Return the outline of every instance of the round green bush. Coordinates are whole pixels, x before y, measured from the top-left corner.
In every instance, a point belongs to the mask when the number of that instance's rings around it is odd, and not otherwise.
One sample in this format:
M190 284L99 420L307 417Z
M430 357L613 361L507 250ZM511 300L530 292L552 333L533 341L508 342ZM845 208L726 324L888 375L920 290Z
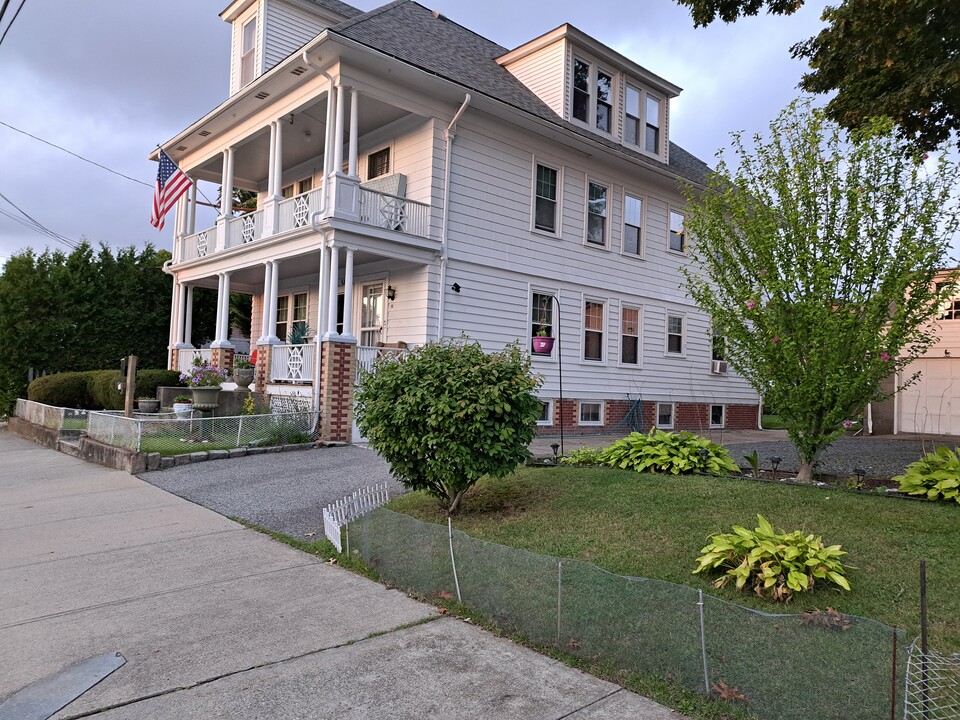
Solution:
M28 399L35 402L58 407L85 409L91 408L92 399L89 390L90 371L84 372L67 372L44 376L33 381L28 387Z

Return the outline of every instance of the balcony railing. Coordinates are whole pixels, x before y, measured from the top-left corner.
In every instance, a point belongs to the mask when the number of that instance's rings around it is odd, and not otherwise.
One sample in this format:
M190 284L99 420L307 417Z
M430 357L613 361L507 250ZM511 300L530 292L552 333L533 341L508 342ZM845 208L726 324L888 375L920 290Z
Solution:
M279 233L309 226L312 214L320 210L321 204L322 190L319 188L282 201L278 205L279 219Z
M215 252L217 228L213 227L183 238L179 262L183 262L198 259L212 254Z
M235 247L255 241L263 236L263 210L257 210L232 219L228 223L226 247L230 248Z
M299 345L274 345L272 349L271 369L270 376L271 382L286 381L311 384L314 373L315 347L313 343Z
M358 346L357 351L357 375L356 379L359 380L361 369L372 372L374 365L378 358L386 357L393 359L398 359L410 353L409 349L393 348L374 346Z
M390 229L425 238L429 236L429 205L397 196L359 187L359 207L360 223Z
M210 348L205 349L183 349L178 351L178 370L182 373L188 373L198 358L201 364L209 365L212 364L213 352Z

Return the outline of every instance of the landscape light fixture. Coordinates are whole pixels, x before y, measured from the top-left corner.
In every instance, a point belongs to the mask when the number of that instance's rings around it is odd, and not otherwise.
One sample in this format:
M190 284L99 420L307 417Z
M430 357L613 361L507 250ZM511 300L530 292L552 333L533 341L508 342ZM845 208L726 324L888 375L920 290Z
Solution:
M866 471L863 467L855 467L853 471L856 477L858 485L863 483Z
M560 445L559 443L558 443L554 443L550 446L553 452L555 458L556 456L557 458Z

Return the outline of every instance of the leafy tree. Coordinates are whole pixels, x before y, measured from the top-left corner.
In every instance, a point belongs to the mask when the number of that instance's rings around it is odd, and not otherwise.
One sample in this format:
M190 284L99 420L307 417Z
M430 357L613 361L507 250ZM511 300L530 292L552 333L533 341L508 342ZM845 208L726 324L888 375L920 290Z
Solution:
M439 499L451 516L456 513L464 493L485 475L501 478L526 459L542 404L534 394L541 378L532 375L530 358L514 344L497 353L485 354L478 344L462 339L423 345L404 358L396 360L385 358L376 364L374 373L362 373L356 396L357 424L372 446L390 464L393 475L412 489L424 489Z
M715 331L727 337L727 360L764 396L776 398L778 410L801 459L800 479L809 479L819 455L843 430L843 421L853 417L869 402L881 400L880 381L922 354L934 339L928 323L952 289L933 283L937 268L945 262L949 239L959 226L957 200L949 196L960 175L960 169L943 158L934 172L927 173L919 159L905 156L889 125L876 124L855 143L807 103L794 102L771 124L769 138L755 137L752 152L736 134L732 145L740 166L731 170L720 152L717 172L699 197L689 187L686 225L692 237L690 266L684 270L689 293L713 319Z
M888 116L898 124L901 138L911 140L917 149L932 150L950 137L951 131L960 131L960 6L956 0L843 0L837 6L825 8L822 19L829 24L815 37L791 47L792 57L808 59L812 71L803 76L800 87L807 92L835 94L826 107L829 118L849 129L859 128L874 116ZM690 8L696 26L704 26L718 19L731 23L741 16L756 15L765 5L772 14L790 15L802 6L804 0L676 0Z

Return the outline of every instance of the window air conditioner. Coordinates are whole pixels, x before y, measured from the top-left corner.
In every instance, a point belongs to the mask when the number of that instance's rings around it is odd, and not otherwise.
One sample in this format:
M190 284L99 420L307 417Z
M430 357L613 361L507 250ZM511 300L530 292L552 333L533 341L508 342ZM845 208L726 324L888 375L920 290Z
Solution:
M712 374L727 375L727 362L718 360L712 360Z

